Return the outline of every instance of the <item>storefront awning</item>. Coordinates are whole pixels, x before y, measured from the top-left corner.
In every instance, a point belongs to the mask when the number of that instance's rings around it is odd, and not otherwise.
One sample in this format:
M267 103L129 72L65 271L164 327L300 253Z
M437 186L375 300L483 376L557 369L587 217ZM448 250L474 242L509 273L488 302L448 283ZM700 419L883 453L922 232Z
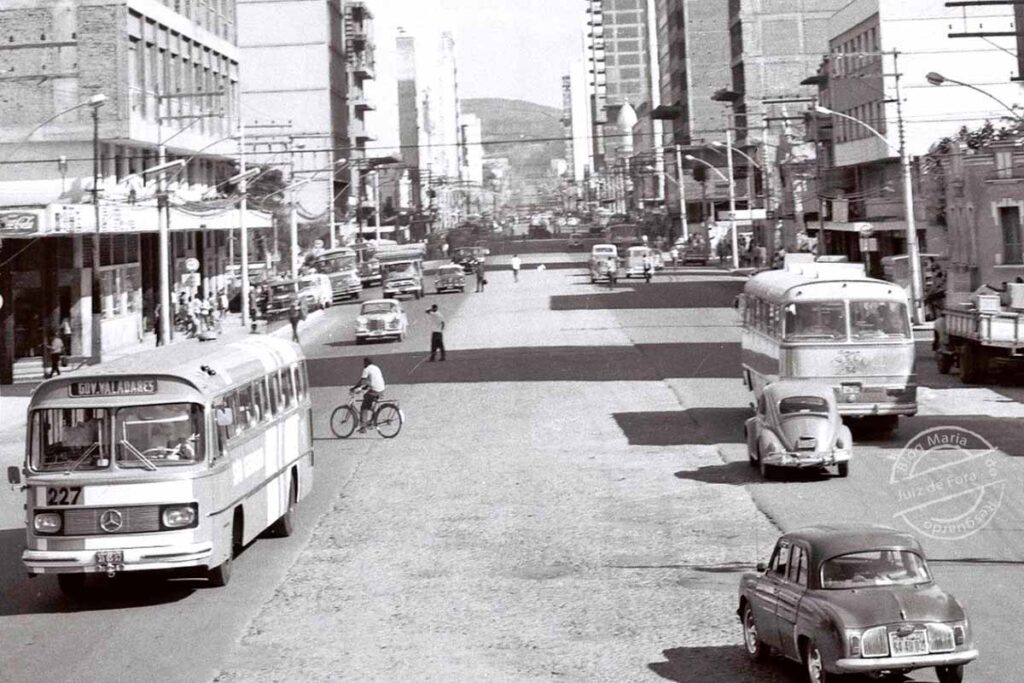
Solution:
M90 204L50 204L42 206L8 207L0 208L0 238L34 238L38 237L83 234L94 234L96 223L94 207ZM100 234L113 234L155 232L159 231L159 217L156 205L105 204L100 202ZM204 213L189 212L172 206L169 211L169 230L174 231L232 230L239 227L241 215L239 210L232 208L218 212ZM271 214L257 211L246 211L246 228L251 229L272 228Z

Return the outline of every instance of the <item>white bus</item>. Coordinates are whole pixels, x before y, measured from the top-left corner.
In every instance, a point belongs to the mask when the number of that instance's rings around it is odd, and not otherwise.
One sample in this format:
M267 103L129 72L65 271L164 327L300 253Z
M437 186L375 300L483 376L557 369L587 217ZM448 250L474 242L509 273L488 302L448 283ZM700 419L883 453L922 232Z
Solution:
M834 388L840 415L867 418L885 428L894 428L899 415L917 414L915 354L907 294L901 286L865 277L862 264L788 263L786 269L763 272L749 279L739 302L743 318L742 345L743 378L746 386L759 396L765 385L781 378L814 380Z
M69 595L81 595L88 574L114 575L123 571L186 569L203 572L215 586L229 582L234 554L270 527L277 536L291 535L295 505L312 489L314 460L307 372L300 347L273 337L260 336L210 349L199 345L170 346L104 364L94 372L48 380L35 389L29 406L25 468L9 467L8 480L27 490L26 521L28 539L22 562L30 575L57 574L60 587Z

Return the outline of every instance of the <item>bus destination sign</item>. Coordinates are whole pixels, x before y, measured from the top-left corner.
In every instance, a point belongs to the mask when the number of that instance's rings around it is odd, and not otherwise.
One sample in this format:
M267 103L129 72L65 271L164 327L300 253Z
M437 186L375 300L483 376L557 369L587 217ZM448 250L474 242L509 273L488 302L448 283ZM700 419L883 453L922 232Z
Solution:
M129 380L108 380L73 382L69 386L69 393L71 397L116 396L151 395L157 392L157 381L153 379L131 379Z

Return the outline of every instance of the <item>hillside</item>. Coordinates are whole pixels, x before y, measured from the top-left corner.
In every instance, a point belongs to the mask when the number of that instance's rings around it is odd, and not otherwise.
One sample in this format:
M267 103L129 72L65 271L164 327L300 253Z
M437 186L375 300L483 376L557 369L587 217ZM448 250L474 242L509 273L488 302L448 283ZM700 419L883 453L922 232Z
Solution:
M549 174L550 160L565 157L564 129L560 120L562 110L525 101L494 98L462 99L462 111L478 116L481 120L485 157L507 157L516 176L520 178L533 178Z

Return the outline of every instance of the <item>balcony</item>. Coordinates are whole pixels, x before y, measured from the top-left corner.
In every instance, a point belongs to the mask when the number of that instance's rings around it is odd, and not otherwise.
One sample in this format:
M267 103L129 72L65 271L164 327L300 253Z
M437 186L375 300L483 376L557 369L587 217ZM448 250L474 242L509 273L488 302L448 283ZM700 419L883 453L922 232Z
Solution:
M376 137L367 130L365 123L360 120L352 120L349 125L349 138L359 144L364 144L367 142L376 140Z
M1012 166L991 171L985 174L984 178L987 183L1011 183L1024 181L1024 167Z
M375 105L367 98L365 94L360 93L358 94L353 94L349 99L350 104L354 107L357 112L371 111L376 110Z

